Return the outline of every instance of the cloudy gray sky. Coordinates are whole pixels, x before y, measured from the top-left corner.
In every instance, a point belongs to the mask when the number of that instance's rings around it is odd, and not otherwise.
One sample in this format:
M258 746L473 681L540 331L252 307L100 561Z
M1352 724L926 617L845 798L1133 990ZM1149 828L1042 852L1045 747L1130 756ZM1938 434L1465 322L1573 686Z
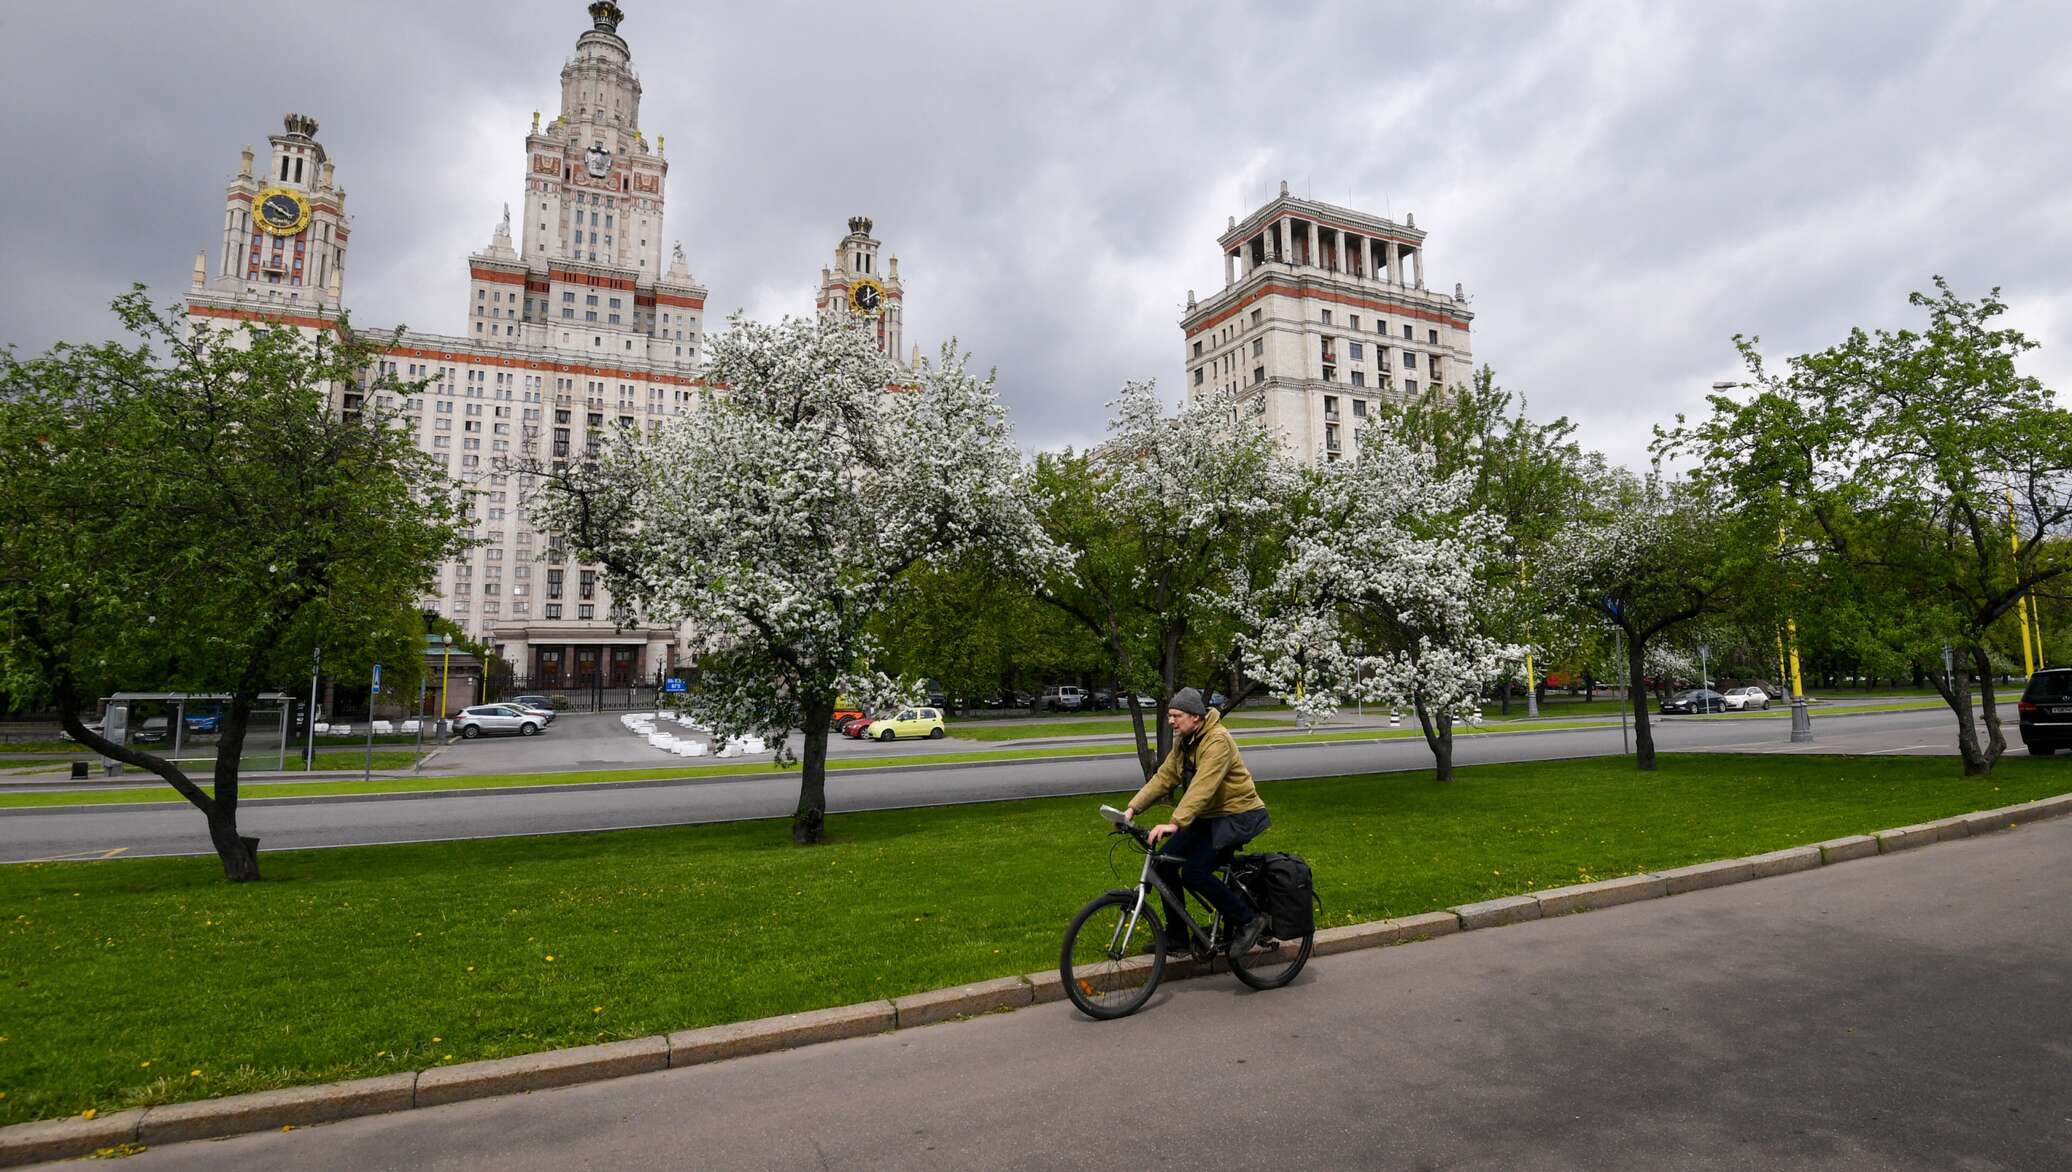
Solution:
M1475 355L1544 414L1570 414L1587 443L1639 465L1650 425L1698 405L1709 381L1738 373L1730 336L1754 332L1777 354L1829 345L1851 326L1911 322L1903 297L1943 273L1966 295L2003 285L2017 323L2045 345L2029 366L2057 386L2072 384L2072 8L2056 3L1282 3L1058 2L697 3L624 0L649 137L667 136L669 236L681 239L716 312L801 313L850 213L870 214L907 280L908 336L926 345L952 335L1000 380L1025 445L1085 443L1123 379L1154 376L1178 398L1182 348L1176 322L1185 293L1221 284L1217 234L1287 179L1296 193L1399 217L1411 211L1428 233L1427 284L1465 283L1476 312ZM503 204L520 193L530 111L556 108L559 67L588 20L578 0L507 3L78 3L0 6L0 140L7 148L0 338L26 350L110 333L106 302L134 279L169 297L184 289L195 251L219 242L222 188L246 142L261 146L289 109L318 117L354 219L346 293L358 321L453 333L463 328L467 252L485 245Z

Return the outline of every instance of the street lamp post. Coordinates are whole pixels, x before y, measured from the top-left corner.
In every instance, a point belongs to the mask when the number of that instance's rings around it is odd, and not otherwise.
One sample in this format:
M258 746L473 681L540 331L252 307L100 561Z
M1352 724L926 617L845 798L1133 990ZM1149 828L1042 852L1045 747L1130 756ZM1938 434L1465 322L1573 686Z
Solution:
M451 634L442 632L442 673L438 719L441 726L440 735L441 746L447 745L450 731L447 715L448 681L450 670L450 658L452 639Z
M309 710L307 714L308 728L305 771L313 770L316 703L321 662L321 647L315 650L313 662L312 681Z

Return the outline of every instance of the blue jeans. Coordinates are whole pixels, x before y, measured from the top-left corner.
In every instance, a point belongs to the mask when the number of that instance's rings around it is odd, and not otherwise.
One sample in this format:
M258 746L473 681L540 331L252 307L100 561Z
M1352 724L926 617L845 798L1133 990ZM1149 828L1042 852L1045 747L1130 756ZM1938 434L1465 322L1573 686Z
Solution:
M1160 843L1160 853L1182 859L1182 865L1160 864L1159 873L1167 883L1196 892L1215 908L1232 934L1253 918L1254 912L1215 874L1219 858L1226 850L1234 850L1252 835L1233 840L1227 829L1223 835L1226 845L1220 849L1216 844L1218 825L1229 820L1222 818L1200 818ZM1167 931L1170 939L1178 939L1185 934L1173 912L1168 908Z

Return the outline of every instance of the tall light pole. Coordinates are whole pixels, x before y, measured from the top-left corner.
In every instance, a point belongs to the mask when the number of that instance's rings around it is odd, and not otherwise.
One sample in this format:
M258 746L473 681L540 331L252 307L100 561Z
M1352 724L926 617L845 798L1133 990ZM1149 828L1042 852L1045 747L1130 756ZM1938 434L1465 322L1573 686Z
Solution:
M438 718L441 725L440 742L443 747L448 743L449 728L447 718L447 703L452 637L449 633L442 632L442 674Z
M305 768L306 772L313 769L316 703L321 662L321 647L315 650L313 662L312 681L309 710L307 714L308 730Z

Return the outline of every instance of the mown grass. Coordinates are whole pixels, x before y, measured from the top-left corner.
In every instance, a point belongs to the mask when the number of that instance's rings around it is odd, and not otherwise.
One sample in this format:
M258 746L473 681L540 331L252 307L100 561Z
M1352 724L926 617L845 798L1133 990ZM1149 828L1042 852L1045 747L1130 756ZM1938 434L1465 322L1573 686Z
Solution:
M0 867L0 957L8 1007L0 1032L0 1123L398 1071L880 998L1053 966L1060 932L1078 905L1117 881L1095 799L1083 797L837 816L828 847L793 849L784 822L264 854L265 882L231 887L209 857ZM1654 775L1613 758L1464 768L1452 785L1407 772L1264 785L1276 824L1261 846L1302 852L1315 864L1327 924L1354 922L1581 881L1767 850L2026 800L2072 788L2063 762L2008 758L1987 781L1964 781L1950 759L1667 755Z

